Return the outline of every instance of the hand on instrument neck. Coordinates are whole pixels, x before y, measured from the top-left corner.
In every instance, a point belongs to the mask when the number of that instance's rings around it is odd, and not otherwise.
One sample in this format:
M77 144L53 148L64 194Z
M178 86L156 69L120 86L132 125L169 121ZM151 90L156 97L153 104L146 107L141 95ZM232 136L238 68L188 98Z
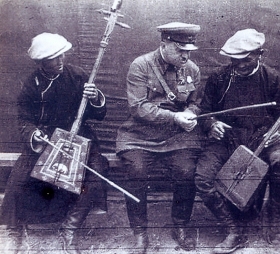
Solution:
M273 135L272 134L266 143L265 142L265 147L267 147L278 144L280 143L280 132L278 131L276 131ZM267 134L267 133L263 136L265 137Z
M94 83L86 83L85 82L83 95L87 97L89 99L90 99L92 103L96 103L98 100L98 91Z

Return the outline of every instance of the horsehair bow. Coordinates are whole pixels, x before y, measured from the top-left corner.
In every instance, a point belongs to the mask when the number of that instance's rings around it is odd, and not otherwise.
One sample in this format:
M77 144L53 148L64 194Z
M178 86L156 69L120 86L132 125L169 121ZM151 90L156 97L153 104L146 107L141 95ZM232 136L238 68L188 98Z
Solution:
M226 113L228 113L236 111L244 110L248 109L252 109L261 107L274 106L278 103L275 102L269 102L267 103L257 104L245 106L238 107L224 110L215 112L208 113L200 115L197 116L189 119L189 120L193 120L201 118L209 117L210 116L214 116Z

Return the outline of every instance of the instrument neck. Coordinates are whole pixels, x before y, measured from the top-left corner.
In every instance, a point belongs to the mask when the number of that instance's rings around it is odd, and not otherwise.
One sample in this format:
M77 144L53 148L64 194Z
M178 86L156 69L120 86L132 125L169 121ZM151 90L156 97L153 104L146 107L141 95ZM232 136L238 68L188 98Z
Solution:
M264 148L267 141L268 141L271 136L272 135L279 129L280 125L280 116L276 122L267 133L265 137L254 153L254 155L259 156L259 155L262 151Z
M89 78L88 83L92 83L94 82L104 54L110 38L110 34L111 34L117 21L118 16L116 12L121 7L122 1L123 0L115 0L111 9L110 16L108 20L104 34L100 43L100 45L97 57ZM88 98L84 96L83 96L77 115L77 116L72 126L71 131L70 131L72 135L71 140L77 134L82 123L84 113L88 102Z
M73 136L77 135L78 132L81 126L83 118L84 113L87 105L88 99L87 97L83 96L83 97L80 104L78 111L77 116L74 122L70 131L72 135Z

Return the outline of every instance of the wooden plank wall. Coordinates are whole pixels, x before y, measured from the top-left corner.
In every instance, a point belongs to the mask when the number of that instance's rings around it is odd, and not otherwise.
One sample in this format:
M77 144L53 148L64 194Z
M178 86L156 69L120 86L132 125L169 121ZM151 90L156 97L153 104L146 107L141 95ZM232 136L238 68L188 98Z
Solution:
M99 138L101 147L103 152L115 152L115 142L118 128L122 122L126 119L128 114L125 91L122 88L123 94L119 95L118 96L121 79L125 80L124 75L122 78L119 71L120 61L115 55L119 53L114 52L114 45L116 33L123 29L117 26L116 26L112 34L105 52L96 77L96 84L102 87L102 91L106 92L107 108L107 113L106 117L102 122L96 121L92 121L91 124L96 131ZM104 15L94 6L89 5L88 3L79 4L78 17L78 40L80 65L89 73L91 72L100 48L100 42L104 33L107 22L103 19Z
M116 26L113 32L97 76L96 83L105 93L108 98L108 116L103 123L94 123L101 137L106 140L102 145L106 151L112 151L117 128L127 116L125 97L126 97L125 86L126 75L130 64L136 57L146 52L156 49L159 45L160 35L156 30L156 26L173 21L182 21L188 23L195 23L201 25L201 32L198 37L197 44L200 50L192 53L191 57L200 67L202 75L202 83L215 70L228 62L227 58L219 55L219 49L230 36L239 29L254 28L266 34L265 54L263 58L265 62L279 70L280 8L280 2L276 0L249 0L245 1L233 0L194 0L190 1L180 0L123 0L121 11L124 17L119 20L131 26L128 30ZM45 1L39 0L0 0L0 7L0 152L21 152L21 147L16 118L17 113L15 107L16 99L22 83L26 76L35 68L35 64L29 59L26 53L32 37L44 31L62 34L73 44L73 48L67 53L67 61L81 66L90 73L98 51L100 41L105 29L106 22L98 11L102 8L108 10L114 0L63 0L59 1L53 0Z

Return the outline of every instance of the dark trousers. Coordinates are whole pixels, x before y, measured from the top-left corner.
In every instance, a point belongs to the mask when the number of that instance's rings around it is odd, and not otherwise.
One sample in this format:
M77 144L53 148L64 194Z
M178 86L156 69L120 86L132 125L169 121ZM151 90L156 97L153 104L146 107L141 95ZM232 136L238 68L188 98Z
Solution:
M269 200L267 208L264 219L264 226L268 226L268 233L270 230L270 232L267 236L267 240L269 240L269 244L275 238L275 234L279 234L280 232L280 194L279 196L280 190L280 145L268 149L268 158L270 163L269 182ZM266 230L265 227L264 230Z
M158 164L162 167L167 169L169 173L169 180L172 180L174 188L173 191L172 216L174 220L179 221L189 222L192 211L195 196L194 173L198 155L198 151L194 149L184 149L175 151L158 153L159 152L151 152L143 150L133 150L125 152L120 155L124 166L128 173L127 179L124 186L128 191L140 199L139 204L130 198L126 197L127 212L131 227L134 229L138 227L146 228L148 223L147 218L147 195L146 193L150 175Z
M218 193L215 187L215 183L216 175L231 155L225 143L216 141L213 141L208 144L201 156L198 162L195 177L195 182L198 193L204 202L204 203L213 213L217 217L225 222L228 220L234 220L236 223L250 221L254 219L258 216L263 204L263 198L265 191L266 185L260 190L254 204L245 212L240 211L233 205ZM270 198L274 198L280 195L276 195L280 190L280 153L279 146L274 146L264 150L260 157L270 165ZM220 206L226 207L222 215Z
M268 149L267 156L270 163L271 168L269 176L270 192L270 197L277 203L279 203L279 213L280 211L280 194L279 196L280 190L280 145L273 147Z
M92 207L98 207L106 211L106 186L103 180L88 170L86 170L85 177L83 182L82 193L78 195L43 181L30 177L30 172L37 160L37 156L33 159L25 154L23 154L16 164L10 175L5 192L5 194L0 211L0 223L12 227L16 227L22 224L47 223L62 221L69 212L76 209L85 211L85 217ZM89 166L101 174L106 175L108 167L108 160L99 153L91 153L89 161Z

